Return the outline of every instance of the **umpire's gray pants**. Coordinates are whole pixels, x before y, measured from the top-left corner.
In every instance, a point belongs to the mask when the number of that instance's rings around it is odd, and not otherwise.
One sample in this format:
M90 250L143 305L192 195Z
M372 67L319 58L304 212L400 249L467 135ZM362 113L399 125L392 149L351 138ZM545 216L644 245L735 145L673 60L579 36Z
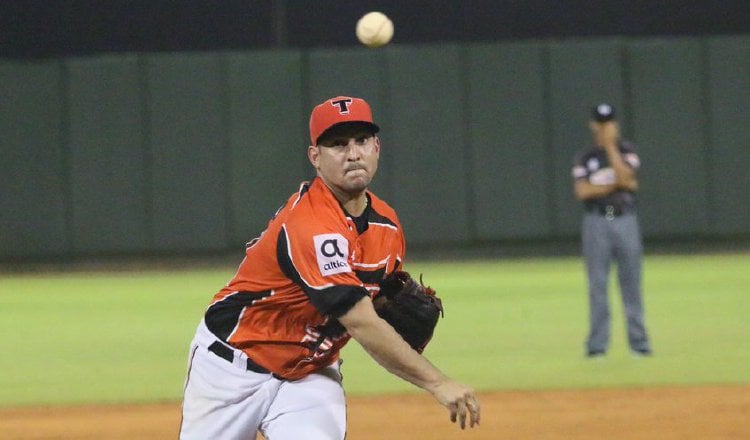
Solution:
M588 351L606 351L609 345L610 333L610 313L607 289L610 268L612 261L616 261L619 286L626 320L629 346L633 350L646 350L650 349L644 322L644 314L641 293L642 256L643 250L637 215L633 213L628 213L615 217L608 217L594 213L585 213L582 224L582 244L587 273L589 289L590 321L590 329L586 345Z

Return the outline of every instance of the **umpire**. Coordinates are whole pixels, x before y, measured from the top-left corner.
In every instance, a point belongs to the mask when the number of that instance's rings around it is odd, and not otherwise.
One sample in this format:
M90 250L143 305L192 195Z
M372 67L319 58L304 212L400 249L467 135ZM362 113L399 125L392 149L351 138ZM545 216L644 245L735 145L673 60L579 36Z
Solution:
M590 329L586 344L586 355L591 358L606 355L610 337L610 311L607 289L611 262L616 261L618 279L627 325L628 340L631 352L637 355L651 355L651 350L645 326L641 289L642 258L643 249L636 208L636 193L638 189L637 172L640 166L640 160L631 143L619 138L619 128L613 107L607 104L600 104L593 108L589 127L595 144L576 155L572 172L575 196L582 201L585 211L582 223L582 248L587 273L590 315Z

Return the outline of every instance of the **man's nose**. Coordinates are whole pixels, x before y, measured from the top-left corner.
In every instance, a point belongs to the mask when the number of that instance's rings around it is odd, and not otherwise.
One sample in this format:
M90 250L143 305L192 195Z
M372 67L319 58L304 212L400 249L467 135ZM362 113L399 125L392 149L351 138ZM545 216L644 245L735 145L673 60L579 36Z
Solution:
M361 153L361 149L360 145L357 144L356 140L351 140L347 145L347 156L350 158L357 158L359 157Z

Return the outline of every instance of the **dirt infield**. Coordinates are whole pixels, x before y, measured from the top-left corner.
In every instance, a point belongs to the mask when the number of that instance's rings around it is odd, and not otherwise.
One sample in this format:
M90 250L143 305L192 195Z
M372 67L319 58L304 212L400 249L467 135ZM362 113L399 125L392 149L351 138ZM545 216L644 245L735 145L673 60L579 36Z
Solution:
M750 385L744 386L634 389L625 390L544 391L500 392L480 395L483 409L481 427L464 431L449 422L447 413L426 394L349 398L349 440L477 439L638 439L701 439L750 439ZM178 403L160 405L10 409L0 410L0 436L4 439L74 439L78 440L129 439L175 439L180 416Z

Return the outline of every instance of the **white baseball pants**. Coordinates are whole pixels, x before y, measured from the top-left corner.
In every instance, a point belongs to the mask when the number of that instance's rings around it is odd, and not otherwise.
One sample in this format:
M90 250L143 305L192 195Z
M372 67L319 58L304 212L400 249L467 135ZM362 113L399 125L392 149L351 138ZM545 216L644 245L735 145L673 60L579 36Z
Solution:
M346 405L338 363L330 366L320 372L296 381L280 380L269 374L258 373L247 370L247 358L240 350L234 350L232 363L208 350L209 346L217 341L202 321L191 344L185 387L179 438L183 440L255 440L258 431L268 440L343 440L346 433Z

